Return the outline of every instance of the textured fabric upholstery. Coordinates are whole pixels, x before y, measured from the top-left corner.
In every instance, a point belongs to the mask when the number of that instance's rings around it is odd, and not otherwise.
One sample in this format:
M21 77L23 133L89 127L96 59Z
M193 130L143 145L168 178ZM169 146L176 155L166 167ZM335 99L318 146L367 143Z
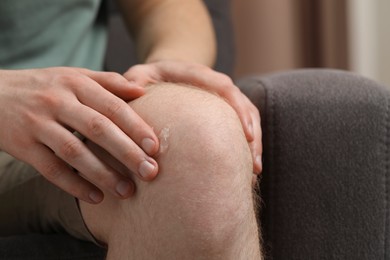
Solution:
M390 89L351 73L328 70L306 70L262 77L242 79L239 83L243 89L261 109L264 135L264 171L261 184L262 198L262 225L265 236L265 250L269 259L389 259L389 208L390 152Z

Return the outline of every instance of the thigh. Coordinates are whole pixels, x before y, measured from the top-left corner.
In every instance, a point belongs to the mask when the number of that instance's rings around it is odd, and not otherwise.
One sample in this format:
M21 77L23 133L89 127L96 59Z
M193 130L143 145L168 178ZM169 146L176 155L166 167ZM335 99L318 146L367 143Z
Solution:
M92 241L94 241L85 226L80 213L76 200L44 179L34 168L16 159L1 150L0 152L0 236L6 236L33 233L48 233L65 232L77 238Z

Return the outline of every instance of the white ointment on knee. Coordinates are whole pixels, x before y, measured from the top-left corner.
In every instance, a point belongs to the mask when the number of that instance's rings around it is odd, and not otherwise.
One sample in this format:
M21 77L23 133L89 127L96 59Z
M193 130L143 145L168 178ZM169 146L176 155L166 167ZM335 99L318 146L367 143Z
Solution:
M169 127L166 127L162 128L158 137L160 142L159 153L160 154L164 153L168 148L168 139L170 135L170 131Z

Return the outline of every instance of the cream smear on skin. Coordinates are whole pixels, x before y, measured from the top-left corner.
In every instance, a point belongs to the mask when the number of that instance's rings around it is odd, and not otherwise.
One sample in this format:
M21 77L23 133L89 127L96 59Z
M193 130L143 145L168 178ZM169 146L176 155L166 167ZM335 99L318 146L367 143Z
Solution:
M162 128L158 137L160 141L159 153L161 154L165 152L168 148L168 140L170 135L170 131L169 127L166 127Z

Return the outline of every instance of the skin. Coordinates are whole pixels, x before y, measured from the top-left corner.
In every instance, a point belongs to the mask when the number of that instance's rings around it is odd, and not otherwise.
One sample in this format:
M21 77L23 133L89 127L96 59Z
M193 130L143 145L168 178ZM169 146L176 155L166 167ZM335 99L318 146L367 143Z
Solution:
M158 164L152 157L159 149L158 139L153 131L126 103L143 95L145 86L151 83L163 81L189 83L221 96L233 107L239 117L252 153L254 173L261 172L261 136L259 112L239 90L228 77L210 69L215 59L215 39L209 17L201 0L118 0L130 32L135 36L140 62L145 64L132 67L123 75L107 72L98 72L77 68L51 68L24 70L0 70L0 116L5 127L0 128L0 149L33 166L47 179L65 191L76 197L89 203L100 203L104 197L104 191L120 199L129 198L134 192L134 183L129 176L123 176L105 164L97 157L75 136L70 133L75 130L101 146L115 158L129 169L142 181L152 181L158 173ZM83 178L73 173L75 168Z
M170 83L157 83L147 88L145 95L128 104L159 133L168 127L169 131L166 140L167 148L157 153L155 157L159 164L160 170L158 178L153 183L146 183L135 179L138 193L126 200L119 200L107 194L103 202L97 205L80 202L80 207L85 223L94 236L103 244L107 245L108 251L107 259L232 259L236 260L261 259L259 237L251 186L252 166L250 151L237 115L229 105L219 98L199 89ZM87 145L106 163L121 173L126 175L127 169L103 150L88 140ZM162 135L160 143L164 143Z

